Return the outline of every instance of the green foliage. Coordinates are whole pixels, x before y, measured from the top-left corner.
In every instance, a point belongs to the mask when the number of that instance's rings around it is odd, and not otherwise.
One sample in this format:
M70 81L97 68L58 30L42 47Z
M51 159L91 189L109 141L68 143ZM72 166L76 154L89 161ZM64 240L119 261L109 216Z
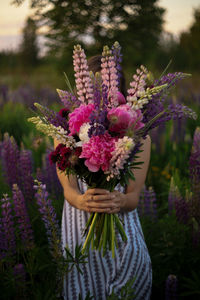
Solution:
M27 122L27 119L31 114L23 105L19 103L7 102L2 108L0 112L0 128L2 136L5 132L8 132L10 136L13 136L19 145L21 143L22 139L23 136L27 136L31 131L35 131L35 130L31 124Z

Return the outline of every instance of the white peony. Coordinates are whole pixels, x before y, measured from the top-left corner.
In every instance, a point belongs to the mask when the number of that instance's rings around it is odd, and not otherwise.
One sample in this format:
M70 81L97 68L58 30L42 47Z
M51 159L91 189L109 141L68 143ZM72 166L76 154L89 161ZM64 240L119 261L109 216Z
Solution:
M79 132L79 136L80 140L84 143L88 142L90 138L89 139L88 132L88 131L91 126L89 123L84 123L80 128Z

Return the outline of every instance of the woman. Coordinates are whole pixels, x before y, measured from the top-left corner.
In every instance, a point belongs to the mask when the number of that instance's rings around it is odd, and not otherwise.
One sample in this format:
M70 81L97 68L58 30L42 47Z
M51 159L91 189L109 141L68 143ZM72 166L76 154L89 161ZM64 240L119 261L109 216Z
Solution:
M62 237L63 249L67 245L71 252L74 253L76 245L83 244L84 240L82 233L91 212L108 213L117 213L124 223L124 228L128 239L126 243L120 241L118 233L117 235L119 247L116 251L116 256L114 260L108 251L104 257L97 251L89 249L88 263L82 265L83 276L74 268L66 277L64 281L64 298L67 300L75 300L79 298L79 293L84 300L88 292L93 296L95 300L105 300L107 296L111 294L114 289L115 294L119 294L122 287L130 280L134 278L133 286L135 299L140 300L150 299L152 278L152 273L151 262L144 238L136 207L138 203L140 193L145 181L149 164L151 143L149 135L143 142L142 151L137 160L143 162L141 169L134 169L135 181L130 181L125 189L118 185L113 193L103 189L88 189L84 183L72 176L68 177L57 169L58 177L63 187L65 200L64 203L62 219ZM95 72L100 71L101 65L101 56L95 56L88 61L89 69ZM122 72L120 87L121 92L125 95L125 80ZM54 145L55 147L60 143L55 140Z

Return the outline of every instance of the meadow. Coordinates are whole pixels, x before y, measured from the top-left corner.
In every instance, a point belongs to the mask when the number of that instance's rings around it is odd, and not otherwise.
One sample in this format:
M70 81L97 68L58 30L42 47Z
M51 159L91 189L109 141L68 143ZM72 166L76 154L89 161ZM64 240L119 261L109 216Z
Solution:
M0 288L3 299L61 299L62 279L64 274L74 268L81 269L81 264L86 263L87 257L80 254L80 247L78 247L74 258L67 249L65 257L62 256L60 245L60 229L63 203L64 199L61 186L57 178L55 166L49 164L48 155L53 146L52 140L37 132L32 124L27 122L27 118L34 115L34 108L33 103L37 101L58 110L61 106L55 88L66 89L64 76L53 72L50 68L48 74L44 71L22 74L14 74L6 73L0 82L0 194L1 201L0 220ZM166 125L151 132L152 145L150 166L145 186L140 198L138 209L145 238L151 256L153 271L153 278L152 299L200 299L200 279L199 275L200 263L200 122L199 114L200 110L200 97L199 78L198 74L191 78L185 79L173 91L168 100L174 103L183 103L193 109L197 114L197 120L185 120L171 121ZM121 296L114 295L109 299L132 299L130 287L126 286ZM91 294L86 299L93 299Z

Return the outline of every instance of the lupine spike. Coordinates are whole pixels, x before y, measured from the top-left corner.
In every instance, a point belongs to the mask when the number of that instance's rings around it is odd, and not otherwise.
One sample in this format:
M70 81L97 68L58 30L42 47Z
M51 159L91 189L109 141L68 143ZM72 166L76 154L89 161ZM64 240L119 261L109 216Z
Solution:
M18 171L19 166L19 164L18 166L19 160L20 152L18 147L13 137L9 137L8 133L5 133L4 135L4 139L2 145L1 156L3 171L5 177L11 188L12 186L12 184L20 182L19 181L19 169ZM12 173L11 171L12 169Z
M90 77L88 66L84 50L82 49L80 45L76 45L78 46L74 46L73 56L73 60L75 75L75 79L78 97L78 100L85 104L92 103L94 97L93 92L93 88L92 81Z
M17 218L18 228L19 226L20 231L20 235L22 243L22 246L27 250L31 250L34 246L34 240L33 231L31 227L30 219L28 213L26 203L23 195L21 191L18 186L15 183L13 186L13 198L15 214Z
M108 92L108 106L117 106L118 104L117 94L118 90L118 78L116 64L114 58L111 51L108 46L104 46L102 55L101 64L101 71L102 81L102 85L106 87Z
M35 195L39 209L40 212L42 216L42 219L44 223L46 230L49 246L50 251L52 255L55 260L59 259L62 255L62 249L60 237L60 230L58 221L56 217L56 213L51 201L49 198L49 194L46 190L46 185L42 184L37 180L35 180L35 184L34 187L37 191Z
M7 194L4 194L2 199L1 200L2 220L1 218L2 224L2 228L4 233L6 249L6 254L13 255L16 253L16 243L15 234L14 223L13 212L11 203L11 199L9 198Z
M19 163L20 168L19 169L19 178L20 176L19 186L22 191L25 198L26 199L29 201L33 200L34 191L33 187L34 181L32 174L33 170L33 162L32 153L31 151L22 149L20 152Z
M177 277L174 275L169 275L166 281L165 292L165 300L176 300L178 299L177 286Z
M70 110L71 111L75 110L74 109L80 105L80 101L71 93L70 92L58 89L57 90L58 94L65 107L66 108Z
M156 196L154 191L152 187L148 187L150 188L148 190L145 186L140 195L140 200L138 206L138 211L140 215L140 216L144 217L146 216L150 218L151 220L155 220L157 217L157 211Z
M113 44L112 49L112 53L114 57L114 59L116 66L117 71L117 75L118 89L120 86L120 80L122 75L121 74L122 69L121 64L122 60L121 47L120 45L117 41Z
M43 159L42 174L44 174L43 178L42 183L46 184L47 189L49 193L54 195L58 197L63 193L63 190L57 175L56 170L56 165L54 164L50 164L49 157L50 152L51 154L51 150L47 149L46 153L44 155ZM43 176L40 176L41 180L42 179L41 177ZM39 181L39 178L38 179Z

